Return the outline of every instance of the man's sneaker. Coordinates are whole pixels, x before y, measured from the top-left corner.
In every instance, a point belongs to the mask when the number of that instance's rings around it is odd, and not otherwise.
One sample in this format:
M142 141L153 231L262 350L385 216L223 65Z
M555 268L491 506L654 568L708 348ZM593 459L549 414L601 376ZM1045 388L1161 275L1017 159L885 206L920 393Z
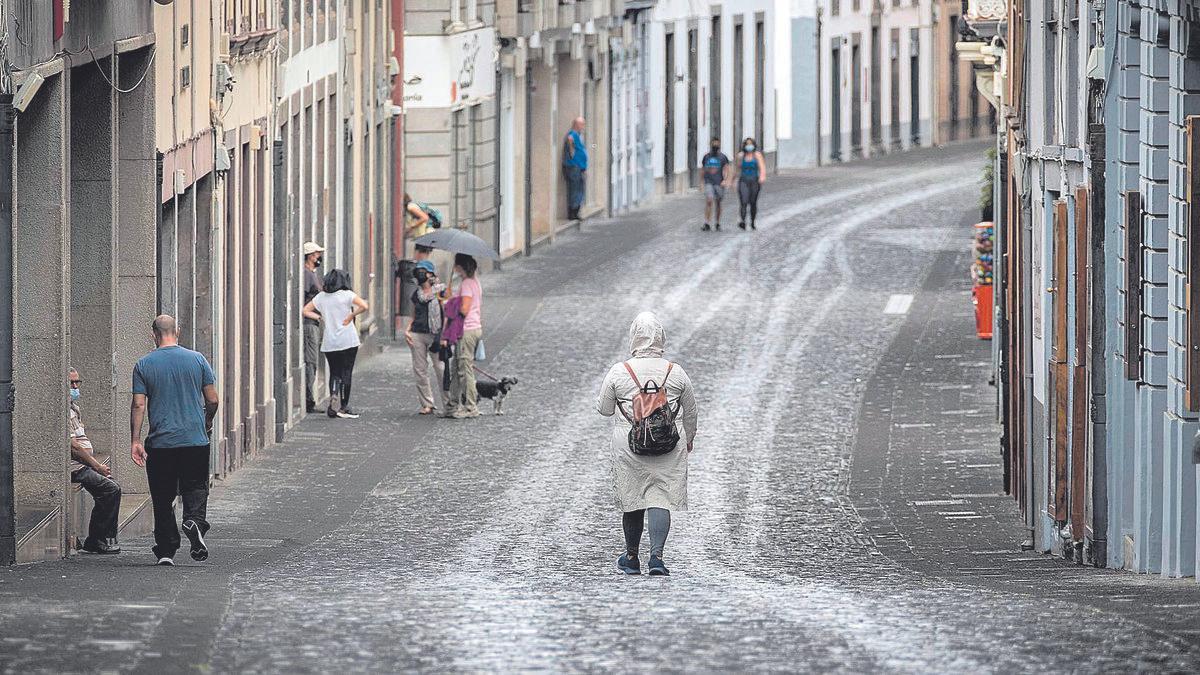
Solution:
M156 564L159 566L174 566L175 564L171 557L160 557Z
M705 222L702 227L702 231L710 231L711 229L710 224L706 222Z
M648 565L648 571L651 576L667 576L670 574L661 557L655 556L651 556Z
M349 407L349 406L345 406L337 413L337 417L345 419L358 419L361 415Z
M744 221L739 221L738 226L740 229L744 230L746 229L746 225Z
M627 553L621 555L617 561L617 567L624 573L628 575L641 575L640 563L637 557L630 557Z
M193 560L199 561L203 561L207 559L209 554L203 538L203 535L198 525L194 520L189 519L182 522L182 528L184 533L190 541L191 545L190 554Z
M118 554L122 551L117 543L116 539L104 539L106 540L93 541L85 540L81 548L82 552L93 554Z

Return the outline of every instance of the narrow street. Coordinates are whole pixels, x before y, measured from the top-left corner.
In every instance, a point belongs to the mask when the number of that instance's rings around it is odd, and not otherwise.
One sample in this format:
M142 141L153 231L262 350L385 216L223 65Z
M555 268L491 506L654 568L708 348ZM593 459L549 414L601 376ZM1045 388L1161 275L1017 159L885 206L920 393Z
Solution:
M974 338L968 271L984 145L968 144L780 175L764 185L757 232L738 231L734 198L717 233L700 232L703 202L697 194L675 197L621 218L593 221L483 277L488 372L520 378L501 415L461 421L420 418L403 342L365 361L354 381L358 421L311 416L281 443L213 490L209 562L153 567L148 538L122 541L125 553L0 569L0 671L161 671L188 668L206 672L611 671L954 672L1192 670L1200 657L1200 587L1195 582L1098 570L1019 550L1023 534L1015 504L1000 492L1000 459L989 378L990 344ZM685 366L697 388L701 428L690 463L689 512L676 514L666 550L670 578L619 576L620 518L612 503L605 457L610 421L595 413L596 390L608 367L623 357L629 321L643 309L656 311L667 328L668 356ZM905 313L884 313L893 295L914 296Z

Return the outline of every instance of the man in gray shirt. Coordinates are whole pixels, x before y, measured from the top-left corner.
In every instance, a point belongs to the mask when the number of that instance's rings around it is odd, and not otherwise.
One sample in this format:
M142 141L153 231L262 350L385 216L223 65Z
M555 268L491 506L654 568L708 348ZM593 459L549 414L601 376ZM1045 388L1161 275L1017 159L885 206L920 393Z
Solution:
M303 320L304 344L306 412L315 412L316 406L314 394L316 373L321 364L321 354L320 350L322 335L320 323L305 316ZM325 249L315 242L309 241L303 244L304 266L304 306L313 300L323 289L322 279L316 270L321 266Z
M208 491L210 431L218 406L218 398L213 371L203 355L178 345L178 329L173 317L161 314L152 323L156 349L138 361L133 372L133 395L131 407L131 456L135 463L146 468L153 508L155 545L153 551L160 565L174 565L173 557L180 545L180 533L176 524L173 501L177 495L181 497L183 508L183 530L191 544L191 557L198 561L206 560L209 554L203 537L210 527L206 517ZM143 445L141 438L143 418L149 416L149 431Z

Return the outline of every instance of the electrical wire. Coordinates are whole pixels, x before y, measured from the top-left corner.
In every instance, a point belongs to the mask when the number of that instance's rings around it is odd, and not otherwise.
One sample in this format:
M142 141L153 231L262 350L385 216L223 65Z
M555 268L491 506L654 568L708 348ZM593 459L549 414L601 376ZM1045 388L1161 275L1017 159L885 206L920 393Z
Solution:
M134 85L127 89L123 89L113 82L101 67L89 43L86 48L101 75L111 88L119 93L126 94L131 93L139 87L144 82L153 66L157 50L157 44L151 45L151 52L145 70Z

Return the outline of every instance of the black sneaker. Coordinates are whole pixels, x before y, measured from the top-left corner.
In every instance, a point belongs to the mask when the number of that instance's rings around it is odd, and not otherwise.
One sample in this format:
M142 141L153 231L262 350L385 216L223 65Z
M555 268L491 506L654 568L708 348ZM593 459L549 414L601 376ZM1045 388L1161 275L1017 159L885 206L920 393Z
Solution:
M198 525L194 520L189 519L182 522L182 528L184 533L190 541L191 545L190 554L193 560L198 561L203 561L207 559L209 554L203 538L203 535Z
M746 225L744 221L739 221L738 226L740 229L744 230L746 229Z
M702 227L702 231L710 231L711 227L709 223L705 222Z
M306 413L313 413L317 411L317 407L315 403L311 402L306 404Z
M106 539L97 541L85 540L81 548L83 552L91 554L119 554L122 550L115 539Z
M617 561L617 566L624 574L631 575L641 575L640 563L637 557L630 557L627 553L621 555Z
M754 221L752 220L750 223L750 229L752 230L756 230L756 226Z
M156 565L161 566L175 566L173 558L164 556L158 559Z
M714 229L716 231L720 231L721 227L720 223L718 221L716 224L715 222Z
M360 414L353 410L348 406L343 406L339 412L337 413L337 417L345 419L358 419L360 416Z
M651 556L648 565L649 574L652 576L669 576L669 572L660 556Z

